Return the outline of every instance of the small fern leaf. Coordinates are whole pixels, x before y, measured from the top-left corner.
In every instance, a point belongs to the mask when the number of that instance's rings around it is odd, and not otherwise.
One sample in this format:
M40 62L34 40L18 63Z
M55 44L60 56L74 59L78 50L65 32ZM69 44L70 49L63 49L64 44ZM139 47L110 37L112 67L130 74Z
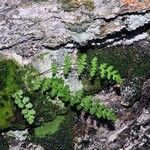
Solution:
M58 70L57 65L58 64L52 63L51 69L52 71L52 76L56 76Z
M106 71L107 63L104 63L100 65L100 75L102 79L105 78L106 74Z
M112 75L113 66L109 66L106 71L107 73L107 79L110 80Z
M78 59L77 64L77 72L79 76L82 74L86 67L87 63L87 56L88 55L84 54Z
M97 69L97 59L98 61L97 57L94 57L91 62L90 76L93 77L96 75Z
M71 64L72 66L71 57L68 55L66 55L64 59L63 71L65 76L67 76L71 70Z

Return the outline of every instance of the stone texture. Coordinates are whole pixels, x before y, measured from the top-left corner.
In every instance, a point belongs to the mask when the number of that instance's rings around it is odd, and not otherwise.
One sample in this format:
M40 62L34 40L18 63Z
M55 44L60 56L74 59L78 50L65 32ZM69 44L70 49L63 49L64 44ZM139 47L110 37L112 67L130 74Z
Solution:
M110 36L119 32L126 31L131 32L147 24L149 24L150 20L150 11L149 13L150 5L149 0L145 0L139 3L137 0L111 0L107 1L99 0L59 0L61 1L53 0L40 1L18 0L0 0L0 50L10 50L15 51L20 54L24 56L31 56L35 53L43 49L56 49L69 43L73 43L81 46L89 44L96 39L99 40L108 40ZM115 39L122 37L123 35L117 37L116 34Z
M76 140L75 150L79 150L131 150L148 150L150 147L150 135L150 107L148 103L149 100L144 99L144 98L139 101L133 106L129 108L126 108L120 105L120 103L121 97L116 95L114 92L109 92L107 91L100 93L95 97L97 98L108 106L110 106L116 111L118 115L118 119L114 125L115 126L109 126L111 125L107 124L100 123L96 133L95 132L93 136L93 132L80 135Z
M61 66L65 54L73 51L82 46L93 45L99 45L97 46L105 45L130 44L134 41L140 40L144 38L149 37L149 33L143 33L150 26L150 0L73 0L0 0L0 49L2 53L9 54L13 57L18 57L21 63L27 63L17 55L21 55L24 59L24 56L29 62L29 58L43 52L48 52L48 56L44 55L45 59L43 60L32 60L32 64L42 72L46 70L51 66L52 58ZM149 138L150 131L149 102L149 95L147 91L149 91L149 81L144 83L142 90L142 99L131 108L125 108L120 105L120 97L109 95L105 95L105 99L101 96L103 102L107 105L112 107L119 114L119 118L114 126L116 130L108 130L107 128L100 126L95 136L85 136L77 142L80 143L78 149L85 150L123 150L121 149L128 150L146 150L150 149ZM70 75L68 80L66 81L73 89L71 90L76 90L82 86L76 79L77 79L75 75ZM19 142L16 145L10 144L10 149L36 149L36 146L28 144L25 148L22 148L23 143ZM82 147L83 141L88 145ZM49 51L51 50L57 50L55 51ZM42 149L39 145L39 149ZM148 47L147 50L149 52Z

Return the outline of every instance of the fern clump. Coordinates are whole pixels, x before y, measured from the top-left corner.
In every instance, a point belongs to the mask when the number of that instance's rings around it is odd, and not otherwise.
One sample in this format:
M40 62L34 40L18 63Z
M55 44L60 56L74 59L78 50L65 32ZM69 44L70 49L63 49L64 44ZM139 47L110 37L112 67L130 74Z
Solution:
M77 72L80 77L81 75L85 69L87 64L87 56L88 55L85 54L81 55L82 56L78 59L77 64Z
M98 61L97 63L98 60L97 57L94 57L91 62L90 74L90 78L91 76L93 78L96 74L98 66L97 68L98 65Z
M33 108L33 105L28 101L30 101L29 97L25 97L23 96L23 92L24 91L20 90L18 91L14 94L13 95L14 100L15 98L15 102L20 109L22 109L21 113L25 116L24 117L29 124L32 124L34 121L36 112L35 111Z
M93 100L93 96L89 95L85 96L83 91L82 90L77 92L73 94L72 95L68 85L65 85L64 80L61 78L55 77L51 77L53 78L46 78L42 81L42 85L40 89L39 90L46 94L50 96L50 99L54 100L55 99L59 100L68 105L71 107L73 107L80 111L82 110L86 112L99 118L103 118L111 121L115 121L116 120L116 116L114 112L107 107L97 102L96 104Z
M64 75L67 76L71 70L72 64L71 57L68 55L66 55L64 59L63 70Z
M56 76L57 73L59 68L58 67L55 63L52 63L50 70L52 73L52 78L41 78L39 74L35 74L35 72L30 72L27 70L23 73L22 79L24 79L24 85L23 89L26 91L24 92L31 95L29 96L24 96L23 91L21 90L17 91L13 96L15 100L15 102L20 109L22 109L21 113L22 113L29 124L33 124L35 117L35 111L32 104L30 103L30 99L29 97L35 94L41 94L41 97L44 97L44 99L49 100L53 103L57 101L59 101L66 105L77 109L78 110L82 110L90 114L99 118L103 118L114 122L116 119L116 115L111 109L100 103L94 102L93 100L93 96L89 95L84 95L84 91L79 91L73 94L70 90L68 85L65 85L64 79ZM119 75L118 71L114 69L114 67L110 65L110 66L106 63L100 64L100 67L98 68L99 64L98 63L98 59L99 58L95 57L91 60L91 63L89 67L87 64L87 54L82 54L77 61L77 72L80 77L87 68L89 71L90 76L93 80L99 72L101 79L103 79L112 80L118 83L122 82L121 76ZM70 55L66 55L64 59L63 69L63 73L65 77L68 76L68 75L72 68L74 68L71 59ZM100 70L98 73L98 69Z
M73 95L69 101L68 101L70 106L73 107L74 107L78 108L76 109L81 111L82 110L92 115L98 117L96 118L101 118L106 119L110 121L115 122L117 118L116 115L111 109L104 105L100 103L96 102L93 101L93 97L91 95L87 96L85 96L83 95L83 91L78 91L74 96Z
M39 88L40 88L42 83L42 79L38 76L36 76L35 79L34 78L31 82L31 87L30 88L32 91L39 90Z

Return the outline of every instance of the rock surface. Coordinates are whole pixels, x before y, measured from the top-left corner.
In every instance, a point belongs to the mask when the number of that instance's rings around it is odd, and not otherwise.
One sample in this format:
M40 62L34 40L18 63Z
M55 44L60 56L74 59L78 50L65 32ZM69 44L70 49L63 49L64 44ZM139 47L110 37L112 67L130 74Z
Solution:
M59 0L61 1L53 0L29 0L0 0L0 50L11 50L24 56L31 56L35 54L35 53L44 49L57 49L60 47L66 46L68 43L72 43L78 46L84 46L91 43L96 40L102 42L108 42L115 40L115 41L125 40L126 34L135 31L131 37L133 37L143 31L142 27L146 25L148 26L150 22L150 4L149 0L140 1L136 0L112 0L108 1L98 0ZM124 35L122 31L124 31Z
M76 140L75 150L102 150L104 149L109 150L148 150L150 147L150 142L149 144L150 138L150 115L149 117L150 112L150 108L148 103L147 103L149 100L143 99L133 105L135 106L128 108L122 107L120 104L121 97L117 96L114 92L104 93L99 93L96 97L98 98L106 105L110 106L115 109L118 115L118 119L117 121L114 125L114 127L104 124L101 123L98 129L97 130L96 134L88 133L81 135Z
M65 53L70 53L83 47L84 46L106 46L122 44L130 44L136 41L147 38L147 41L141 42L138 43L141 49L141 53L145 53L150 54L149 48L150 46L150 31L146 32L150 27L150 0L70 0L0 0L0 52L7 54L11 57L17 57L20 63L26 64L26 63L30 62L42 72L48 69L52 63L51 58L53 58L61 67L64 56ZM104 95L99 95L99 98L107 105L112 107L118 114L119 119L114 126L115 130L111 130L104 126L100 126L96 134L89 135L85 134L76 141L75 149L88 150L146 150L150 149L150 108L149 104L150 96L149 94L150 86L149 78L142 86L142 96L141 100L137 102L130 108L123 107L120 103L121 99L113 93ZM10 149L43 149L41 146L27 143L25 148L23 148L24 144L20 141L9 143ZM77 80L75 72L73 75L70 75L67 81L73 89L71 90L76 90L82 86L81 83ZM47 56L42 53L43 57L46 57L44 61L29 59L42 52L48 52Z

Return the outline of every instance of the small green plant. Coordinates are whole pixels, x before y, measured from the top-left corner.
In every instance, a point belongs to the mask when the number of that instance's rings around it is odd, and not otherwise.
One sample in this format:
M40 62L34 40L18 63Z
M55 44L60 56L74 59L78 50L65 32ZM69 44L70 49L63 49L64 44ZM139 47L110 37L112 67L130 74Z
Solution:
M63 72L65 76L67 76L71 70L72 65L71 58L69 55L66 55L64 59Z
M50 99L55 100L60 100L64 103L68 104L71 107L77 108L77 110L83 110L86 112L99 118L103 118L111 121L115 121L116 120L116 116L114 112L107 107L97 102L98 103L93 102L93 98L91 95L87 96L85 96L83 91L82 90L77 92L73 94L72 95L68 85L65 85L64 80L61 78L55 77L51 77L53 78L46 78L42 80L42 83L40 89L38 90L43 92L41 93L44 93L50 96Z
M42 81L40 77L38 76L37 76L31 81L31 85L30 89L34 90L32 91L38 90L41 86Z
M96 74L97 70L98 66L97 68L98 64L97 59L98 61L97 57L94 57L91 62L90 74L91 75L89 76L93 78Z
M87 56L88 55L85 54L81 55L82 56L78 59L77 64L77 72L80 77L81 75L85 69L87 64Z
M114 67L110 65L110 66L106 63L104 63L100 65L100 75L102 79L107 78L105 79L111 80L111 79L116 82L118 83L122 83L123 80L122 79L118 71L114 69Z
M52 72L52 78L41 78L38 74L28 73L24 76L25 82L25 89L27 93L34 93L34 92L42 94L45 98L46 100L47 96L51 101L60 101L68 105L77 109L78 110L82 110L86 112L99 118L103 118L114 122L116 119L116 115L111 109L104 105L100 103L96 102L93 101L93 96L89 95L84 95L83 91L78 91L77 93L73 94L71 92L68 85L65 85L64 81L61 77L56 77L58 70L57 64L53 63L50 69ZM97 74L99 69L100 69L99 73L102 80L103 79L112 80L118 83L122 82L121 76L119 75L118 71L114 69L110 64L110 66L106 63L100 64L99 68L97 67L99 66L97 57L94 57L91 61L90 69L89 70L90 76L93 80ZM22 109L21 113L23 114L25 119L27 120L29 124L33 124L35 117L35 110L33 109L33 105L29 102L30 100L28 96L24 97L23 94L23 90L18 90L20 91L16 92L13 96L18 107ZM88 69L87 60L87 55L83 53L77 61L77 71L79 76L81 76L85 69ZM70 55L66 55L64 59L63 70L64 76L67 76L71 70L72 68L72 64Z
M74 96L73 94L69 100L69 105L72 107L76 107L78 111L79 110L83 110L88 113L92 115L98 117L96 118L101 118L106 119L110 121L115 122L117 118L116 115L111 109L104 105L99 102L95 102L93 101L93 97L91 96L85 96L83 95L83 91L78 91Z
M25 116L24 117L29 124L32 124L34 121L36 112L35 111L33 108L33 105L28 101L30 101L29 97L25 97L23 96L23 92L24 91L20 90L18 91L14 94L13 95L14 100L15 98L15 102L20 109L22 109L21 113Z
M55 75L56 77L56 75L58 71L58 69L57 64L53 63L52 64L51 69L53 78Z
M35 136L39 138L43 138L48 135L52 135L58 131L60 126L63 122L65 118L64 116L57 116L54 120L43 124L42 126L35 128Z

